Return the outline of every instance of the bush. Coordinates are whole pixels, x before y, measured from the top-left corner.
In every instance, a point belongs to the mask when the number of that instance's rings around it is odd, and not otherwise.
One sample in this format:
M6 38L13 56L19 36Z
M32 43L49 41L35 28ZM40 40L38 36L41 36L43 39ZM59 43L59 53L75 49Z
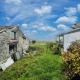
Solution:
M63 56L65 67L65 73L68 79L69 80L80 80L80 42L76 42L72 43L67 51Z
M48 42L47 45L48 48L52 50L53 48L54 43L52 42Z
M52 51L53 54L61 54L61 50L62 48L61 44L58 43L60 42L53 43L51 42L47 44L48 48Z
M58 44L53 50L54 52L54 54L61 54L61 49Z
M42 47L38 46L30 46L29 49L29 53L34 54L39 54L43 52L44 50Z
M35 44L36 42L36 40L32 40L32 44Z

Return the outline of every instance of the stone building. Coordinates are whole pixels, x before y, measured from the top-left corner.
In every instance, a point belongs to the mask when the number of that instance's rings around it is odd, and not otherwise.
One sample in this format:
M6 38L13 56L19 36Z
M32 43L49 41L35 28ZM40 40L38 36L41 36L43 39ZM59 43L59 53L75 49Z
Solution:
M2 68L4 70L9 66L14 63L14 61L18 60L19 59L23 56L24 52L25 54L26 52L27 51L29 46L29 42L28 38L26 38L19 28L20 27L12 26L7 26L3 27L0 27L0 68Z
M59 40L63 42L64 51L66 52L69 47L72 43L72 42L79 41L80 41L80 23L78 23L74 24L71 28L73 28L69 31L60 35L59 38Z

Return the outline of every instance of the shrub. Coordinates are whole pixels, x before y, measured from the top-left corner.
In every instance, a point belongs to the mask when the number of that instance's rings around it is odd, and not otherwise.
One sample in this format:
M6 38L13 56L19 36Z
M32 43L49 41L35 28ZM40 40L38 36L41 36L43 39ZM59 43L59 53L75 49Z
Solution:
M67 51L63 56L63 58L65 66L65 73L68 79L71 80L80 80L80 42L75 42L73 43L72 43Z
M35 44L36 42L36 40L32 40L32 44Z
M54 54L61 54L61 49L58 44L54 49L53 47Z
M53 54L61 54L61 51L62 47L60 43L59 45L59 42L54 43L50 42L52 43L48 43L48 45L47 45L50 50L51 50Z
M54 43L52 42L48 42L47 45L48 48L52 50L53 48Z
M38 46L30 46L29 49L29 53L34 54L39 54L43 52L44 50L42 47Z

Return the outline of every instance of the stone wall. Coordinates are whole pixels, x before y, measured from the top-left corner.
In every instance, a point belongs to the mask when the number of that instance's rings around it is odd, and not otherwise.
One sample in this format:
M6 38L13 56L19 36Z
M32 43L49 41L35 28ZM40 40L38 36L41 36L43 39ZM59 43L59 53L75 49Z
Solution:
M27 48L28 50L29 45L29 41L24 38L23 33L16 27L17 28L12 28L8 27L10 28L4 28L4 31L3 28L0 32L0 67L4 70L12 64L14 63L13 59L14 60L12 56L13 56L13 55L14 53L15 57L13 57L17 59L17 60L21 58L24 52L26 52ZM10 45L11 47L12 45L11 50L14 49L13 53L13 54L9 54L11 53L9 52L10 50L9 51L10 47ZM12 41L16 40L17 41L15 45L14 43L16 42L11 42L12 39ZM16 36L13 34L16 33ZM15 46L15 47L12 46L16 45Z
M7 42L8 44L9 39L8 34L7 36L6 32L2 32L1 34L0 32L0 62L4 60L9 57L9 48Z
M18 38L17 36L19 43L18 41L17 49L20 53L21 55L26 52L27 49L28 51L29 43L28 39L24 39L22 34L19 30L17 33Z
M77 41L75 40L80 40L80 31L78 31L76 32L64 35L64 51L66 52L69 47L72 43L73 42Z
M5 31L1 32L0 33L0 62L9 57L10 56L9 51L9 44L8 44L10 40L14 38L14 34L13 33L15 32L12 32L12 29L6 29ZM28 50L29 45L29 41L23 37L23 33L18 29L16 29L16 40L18 40L17 47L17 49L15 53L16 54L16 58L19 59L21 56L22 58L23 53L27 52L25 51Z

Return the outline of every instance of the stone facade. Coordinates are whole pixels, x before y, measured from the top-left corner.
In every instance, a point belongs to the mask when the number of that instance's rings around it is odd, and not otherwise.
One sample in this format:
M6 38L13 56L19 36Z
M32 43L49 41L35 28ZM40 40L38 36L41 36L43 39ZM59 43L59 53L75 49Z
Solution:
M16 60L20 59L25 52L26 54L27 49L28 51L29 44L29 40L27 39L26 38L23 33L22 33L18 27L16 27L12 26L14 27L8 26L4 27L0 27L0 65L3 70L7 69L6 68L6 64L5 63L11 63L6 61L8 61L12 59L13 60L12 63ZM7 65L8 68L8 64Z
M9 56L9 49L7 44L5 43L8 43L8 34L7 36L6 32L2 32L1 34L0 32L0 61L2 61L3 60ZM5 55L5 56L4 57L4 55Z
M77 24L74 24L71 30L67 32L60 35L61 38L62 36L62 40L65 53L69 47L72 43L72 42L79 41L80 41L80 23L75 23ZM59 37L59 39L60 39L60 38Z

